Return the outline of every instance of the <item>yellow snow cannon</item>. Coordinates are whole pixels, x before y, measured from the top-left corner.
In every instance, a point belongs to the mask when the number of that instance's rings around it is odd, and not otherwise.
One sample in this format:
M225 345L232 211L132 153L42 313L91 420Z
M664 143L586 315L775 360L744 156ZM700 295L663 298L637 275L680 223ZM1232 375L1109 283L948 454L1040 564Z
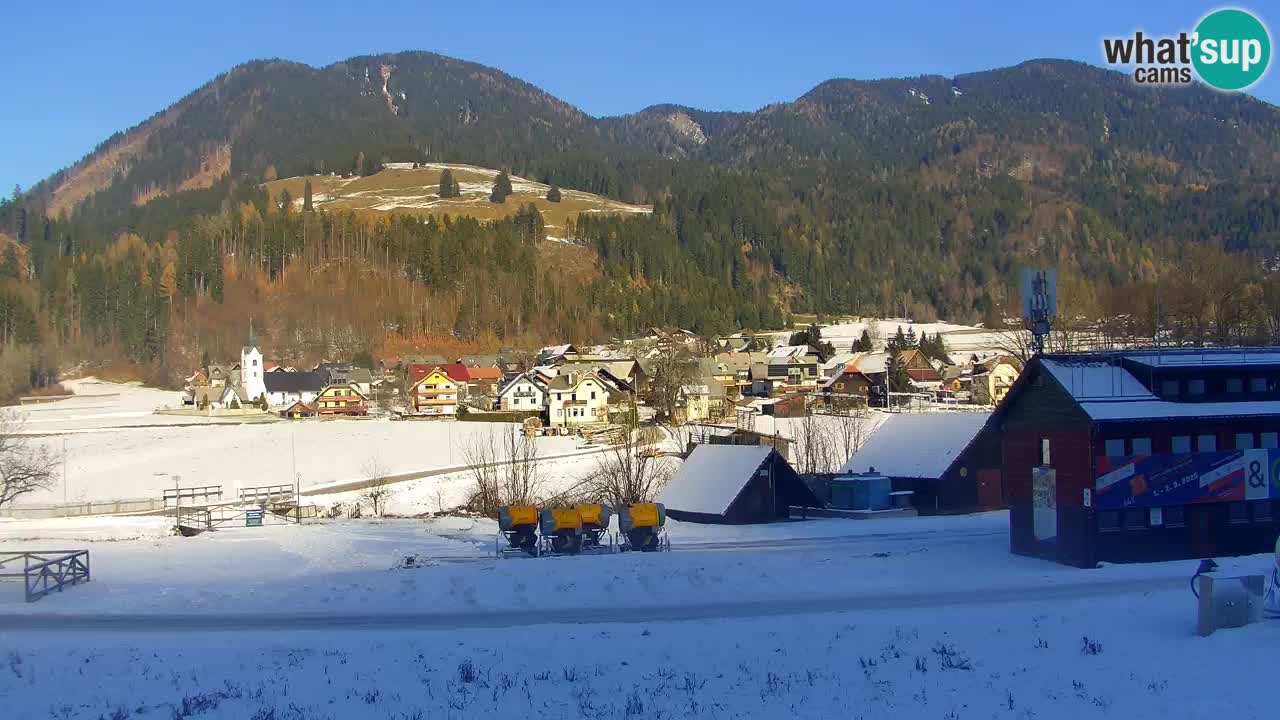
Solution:
M554 555L569 554L576 554L581 551L583 540L583 520L575 508L545 508L541 511L540 524L541 552Z
M582 523L583 547L583 552L604 553L611 553L614 549L614 536L609 530L613 512L610 506L600 503L578 504L575 508L579 515Z
M502 558L509 554L525 554L536 557L538 553L537 533L539 517L537 508L531 505L509 505L499 508L499 532L495 542L495 553L498 558Z
M619 513L620 543L621 552L634 551L650 552L662 550L670 551L670 542L665 529L665 506L660 503L638 503L623 507Z

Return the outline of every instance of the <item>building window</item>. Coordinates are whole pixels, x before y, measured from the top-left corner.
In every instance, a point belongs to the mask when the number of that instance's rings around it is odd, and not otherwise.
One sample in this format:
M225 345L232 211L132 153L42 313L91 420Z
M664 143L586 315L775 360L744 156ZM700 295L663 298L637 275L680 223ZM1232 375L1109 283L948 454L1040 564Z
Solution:
M1147 528L1147 512L1145 509L1135 508L1125 511L1125 529L1130 530L1140 530Z
M1250 503L1252 511L1252 518L1254 522L1270 522L1273 518L1273 508L1270 500L1255 500Z
M1226 381L1226 389L1229 394L1239 394L1244 392L1244 383L1242 378L1228 378Z
M1131 440L1132 451L1131 455L1140 456L1147 456L1152 454L1152 442L1151 438L1135 438Z
M590 398L591 400L595 400L596 398L596 392L594 391L593 390L590 394Z
M1185 526L1185 506L1169 506L1162 509L1163 523L1165 527L1181 527Z
M1229 511L1229 522L1232 524L1247 524L1249 521L1249 508L1247 503L1241 502L1229 503L1228 513Z
M1118 511L1103 511L1098 513L1098 530L1101 532L1113 532L1120 530L1120 517Z
M1175 396L1179 394L1179 381L1176 379L1167 379L1162 381L1162 395L1169 396Z
M1105 455L1108 457L1121 457L1125 455L1125 443L1123 439L1110 439L1105 441Z
M1280 434L1273 432L1263 432L1261 435L1261 448L1266 449L1275 449L1280 446Z
M1263 393L1268 391L1268 382L1266 377L1250 377L1250 392L1255 393Z
M1203 395L1205 392L1205 381L1201 378L1193 378L1188 381L1188 394L1193 395Z
M1174 436L1171 440L1171 452L1175 454L1186 454L1191 452L1191 442L1189 436Z
M1247 450L1254 449L1255 446L1253 433L1237 433L1235 436L1235 450Z
M1214 452L1217 450L1216 435L1210 434L1204 434L1197 436L1197 452Z
M1041 438L1041 465L1046 466L1051 465L1051 455L1050 440L1047 438Z

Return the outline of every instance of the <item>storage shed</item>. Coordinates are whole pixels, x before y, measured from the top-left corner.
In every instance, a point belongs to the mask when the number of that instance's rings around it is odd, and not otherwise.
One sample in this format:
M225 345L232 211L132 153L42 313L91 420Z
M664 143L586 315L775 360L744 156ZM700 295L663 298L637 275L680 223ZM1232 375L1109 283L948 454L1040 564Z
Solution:
M912 491L911 504L921 514L959 513L1004 508L1005 502L1001 480L1000 438L989 422L991 412L952 412L892 413L842 468L840 476L876 472L891 478L894 491Z
M722 445L697 445L662 492L658 500L666 506L668 515L676 520L715 524L753 524L787 519L790 506L818 508L823 506L789 464L773 448L760 446Z

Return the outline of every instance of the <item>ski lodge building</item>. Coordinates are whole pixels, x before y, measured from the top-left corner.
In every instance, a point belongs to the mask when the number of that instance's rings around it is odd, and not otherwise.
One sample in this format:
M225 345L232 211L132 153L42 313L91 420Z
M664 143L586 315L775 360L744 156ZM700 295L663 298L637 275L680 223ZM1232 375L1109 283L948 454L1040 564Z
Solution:
M1153 350L1044 355L1033 358L992 418L1002 432L1002 474L1010 505L1011 549L1016 553L1047 558L1078 567L1094 567L1099 562L1138 562L1270 552L1280 528L1280 348L1256 349Z

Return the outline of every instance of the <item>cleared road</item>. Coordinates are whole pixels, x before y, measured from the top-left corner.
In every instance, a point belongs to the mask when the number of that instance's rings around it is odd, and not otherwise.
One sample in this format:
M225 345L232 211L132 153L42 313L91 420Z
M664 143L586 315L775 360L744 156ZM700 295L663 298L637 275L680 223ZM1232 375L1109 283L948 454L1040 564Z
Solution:
M42 614L0 615L0 632L100 631L125 633L187 631L272 631L378 629L430 630L482 628L506 628L542 625L639 623L776 617L844 612L986 606L1093 598L1106 595L1139 594L1186 590L1186 578L1116 580L1063 585L1028 585L930 593L925 592L843 595L693 604L524 610L519 608L455 612L296 614Z

